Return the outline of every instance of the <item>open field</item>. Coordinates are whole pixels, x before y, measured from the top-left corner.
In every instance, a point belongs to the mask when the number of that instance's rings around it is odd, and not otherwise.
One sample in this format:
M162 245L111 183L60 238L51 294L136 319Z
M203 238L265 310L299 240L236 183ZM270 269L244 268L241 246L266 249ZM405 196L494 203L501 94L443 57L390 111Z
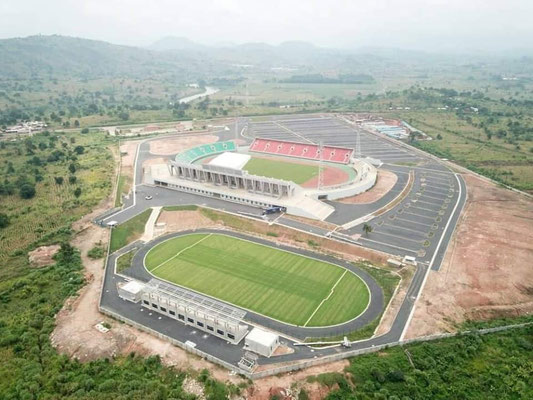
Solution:
M369 301L369 293L364 283L352 273L342 268L316 260L246 241L218 234L192 234L168 240L156 246L146 255L145 266L154 275L158 277L282 321L296 325L323 326L341 323L354 318L364 311Z
M243 169L247 170L251 174L259 175L273 178L286 180L301 184L310 180L318 175L318 166L308 164L287 162L271 159L253 157L248 162Z

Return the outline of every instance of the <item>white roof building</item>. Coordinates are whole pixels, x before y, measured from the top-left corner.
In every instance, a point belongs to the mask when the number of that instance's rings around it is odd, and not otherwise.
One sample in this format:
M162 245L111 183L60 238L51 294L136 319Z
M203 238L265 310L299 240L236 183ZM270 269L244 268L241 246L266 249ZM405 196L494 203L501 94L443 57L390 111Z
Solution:
M145 287L145 285L137 281L130 281L124 284L119 284L117 288L119 296L124 299L132 302L137 303L141 298L142 293Z
M279 336L273 333L255 327L245 338L245 349L253 352L257 353L266 357L270 357L279 345Z

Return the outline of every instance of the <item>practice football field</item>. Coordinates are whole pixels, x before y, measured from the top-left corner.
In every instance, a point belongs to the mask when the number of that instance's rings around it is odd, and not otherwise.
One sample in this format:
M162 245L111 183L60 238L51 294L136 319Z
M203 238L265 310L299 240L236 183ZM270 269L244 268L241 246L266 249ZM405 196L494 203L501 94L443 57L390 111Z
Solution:
M243 168L251 174L291 181L297 184L301 184L306 182L318 175L318 166L293 162L262 158L258 158L252 157Z
M170 239L157 245L148 252L145 258L145 266L154 276L284 322L302 326L325 326L337 324L353 319L366 309L370 296L366 284L358 277L349 271L338 266L296 254L221 234L191 234Z

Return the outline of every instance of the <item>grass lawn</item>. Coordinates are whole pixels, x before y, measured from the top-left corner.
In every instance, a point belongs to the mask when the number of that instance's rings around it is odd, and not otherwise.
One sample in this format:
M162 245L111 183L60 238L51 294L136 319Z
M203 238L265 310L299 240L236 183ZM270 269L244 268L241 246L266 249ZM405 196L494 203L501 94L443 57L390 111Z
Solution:
M258 175L291 181L301 184L306 182L318 175L318 166L298 163L285 162L278 160L252 157L248 162L243 169L248 171L251 174Z
M361 279L343 268L288 252L220 234L191 234L168 240L156 246L146 254L145 266L154 275L158 277L282 321L297 325L316 326L324 326L342 323L355 317L364 311L369 301L369 291Z
M147 221L153 209L150 208L122 224L119 225L112 230L110 249L110 254L130 243L142 235Z
M122 196L124 193L124 195L128 193L130 189L131 185L131 177L124 175L120 174L117 186L117 191L115 199L115 207L120 207L122 204Z
M135 250L130 250L130 251L124 254L123 254L116 259L116 272L119 273L130 267L132 263L133 257L135 253Z

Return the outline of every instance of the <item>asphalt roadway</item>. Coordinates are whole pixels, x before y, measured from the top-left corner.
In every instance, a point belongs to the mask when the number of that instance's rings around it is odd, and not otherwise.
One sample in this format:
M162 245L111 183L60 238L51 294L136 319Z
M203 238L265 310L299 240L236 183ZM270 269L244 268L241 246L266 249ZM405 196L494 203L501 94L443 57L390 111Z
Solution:
M350 349L339 347L316 350L305 346L294 347L290 338L282 336L282 342L295 349L293 353L269 358L260 357L259 364L270 364L309 359L356 349L364 349L383 344L393 344L402 339L414 311L414 305L420 295L430 269L438 269L441 263L466 199L466 187L462 178L433 159L404 148L400 145L402 152L391 152L389 159L400 164L414 160L423 161L422 166L387 164L381 166L398 175L398 180L391 193L380 203L385 203L407 184L406 174L411 170L415 173L415 181L408 197L393 208L372 221L373 231L357 241L357 245L400 255L421 254L417 258L419 262L405 298L388 332L384 335L353 343ZM137 242L108 256L100 306L184 343L188 340L195 342L198 349L221 359L235 366L244 353L242 347L229 344L223 340L198 331L177 321L156 313L146 310L142 306L122 300L118 296L116 285L123 277L114 273L114 268L116 257L133 247L142 248ZM134 194L122 209L112 213L106 212L94 221L101 224L114 220L121 224L150 207L158 206L195 204L262 220L260 209L245 205L142 184L142 162L158 156L149 152L149 141L161 139L157 137L142 142L137 153L134 183ZM374 212L378 205L350 205L355 207L342 207L335 203L336 211L332 215L339 224L349 222L368 212ZM327 230L286 218L280 217L275 223L325 237ZM334 125L347 125L331 117L286 116L272 118L283 124L283 119L300 120L312 119L327 119L327 130L332 130ZM220 140L227 140L235 137L234 131L241 132L250 123L249 119L240 119L237 128L231 126L229 131L210 132L219 136ZM389 150L390 140L377 137L377 141L372 140L368 151L381 152L386 155ZM285 134L279 138L302 141L288 131L280 128ZM362 233L360 225L349 230L347 234ZM328 132L324 137L324 144L329 144L328 139L336 136ZM302 337L298 333L287 331L286 336ZM261 321L262 326L276 321ZM380 142L387 142L383 148L379 148ZM343 145L338 139L332 144ZM152 196L153 200L146 200L145 196ZM306 130L300 128L299 135ZM369 137L374 134L365 132Z

